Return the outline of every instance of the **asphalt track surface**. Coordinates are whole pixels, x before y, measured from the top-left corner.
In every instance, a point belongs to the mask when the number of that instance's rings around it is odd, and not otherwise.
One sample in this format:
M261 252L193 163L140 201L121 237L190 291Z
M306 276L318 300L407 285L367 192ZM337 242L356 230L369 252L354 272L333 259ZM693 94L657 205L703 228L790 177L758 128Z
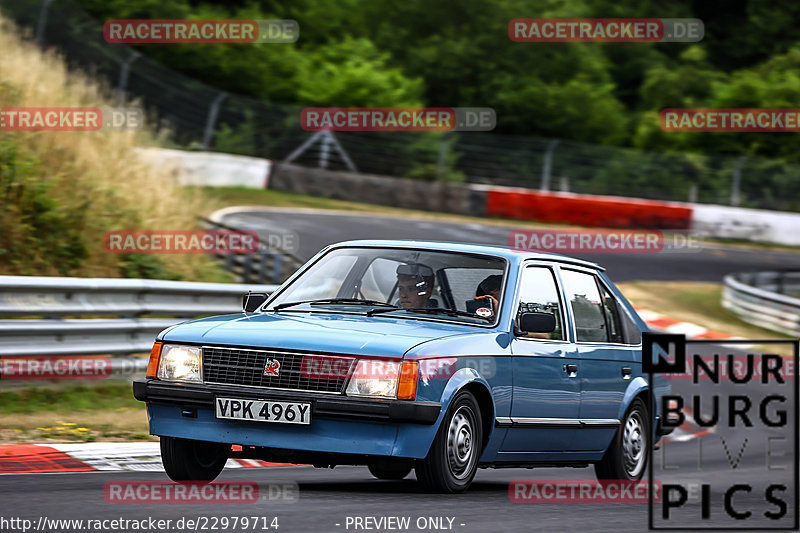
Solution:
M271 235L294 232L298 238L298 249L296 255L306 261L326 245L350 239L409 239L462 242L508 246L509 232L520 228L511 221L505 226L474 223L462 223L429 219L420 219L370 214L358 214L336 211L296 209L244 208L235 212L229 212L223 216L224 223L239 229L256 231L263 241ZM696 251L649 253L575 253L570 255L597 263L605 267L610 277L617 282L643 280L720 282L728 273L793 268L800 269L800 252L707 244Z
M563 469L480 469L468 493L460 495L434 495L421 492L412 474L401 482L375 481L365 467L337 467L333 470L296 466L253 469L225 470L219 481L294 482L299 485L299 499L294 502L264 502L237 505L191 504L109 504L104 497L105 483L130 480L167 480L166 474L150 472L103 472L56 474L0 475L0 518L53 519L165 519L248 516L278 517L279 532L397 531L397 529L355 528L351 521L357 517L410 517L409 531L453 531L474 532L535 531L640 532L648 529L648 503L593 502L515 503L509 499L509 485L513 480L594 479L592 467ZM757 400L778 388L754 383L693 389L690 381L676 381L672 388L687 397L698 390L705 402L713 394L737 393L753 398L755 429L730 428L720 424L714 431L683 442L670 442L654 453L653 469L656 480L712 484L710 505L711 519L702 522L700 499L693 492L674 523L656 522L657 526L683 525L696 529L712 526L737 527L792 526L796 516L797 491L792 479L796 470L796 435L797 411L789 404L788 426L777 429L766 428L757 421ZM229 215L224 222L261 233L288 229L301 235L299 255L305 259L327 243L354 238L419 238L504 244L509 228L459 224L358 215L334 215L315 212L258 211ZM791 253L725 249L668 257L603 254L602 261L615 279L669 279L718 281L726 272L798 264L797 255ZM725 522L721 490L743 480L754 488L751 494L738 493L735 499L736 508L753 512L751 521ZM771 483L786 483L789 489L780 496L788 503L787 515L778 523L765 523L762 512L777 509L764 499L764 487ZM429 518L452 519L452 529L418 529L416 520ZM707 344L708 353L727 353L733 350ZM770 466L765 462L768 448L773 447ZM784 441L769 442L768 437L789 437ZM22 530L2 528L2 533ZM656 502L656 514L662 510Z

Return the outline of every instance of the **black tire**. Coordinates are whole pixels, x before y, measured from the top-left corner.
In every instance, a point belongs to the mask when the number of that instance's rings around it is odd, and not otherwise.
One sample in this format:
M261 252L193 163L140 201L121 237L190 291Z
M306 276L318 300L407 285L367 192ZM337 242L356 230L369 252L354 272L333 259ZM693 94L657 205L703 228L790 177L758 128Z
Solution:
M648 413L645 404L640 398L636 398L629 407L616 434L612 443L601 461L595 464L595 474L598 480L619 480L636 481L642 479L650 459L650 442L652 430Z
M415 468L416 478L427 492L459 493L466 491L474 477L482 450L483 435L480 409L474 396L469 391L463 391L456 396L449 407L426 458L416 462Z
M168 476L174 481L179 482L197 481L202 482L209 482L215 479L223 469L228 458L228 446L223 444L183 439L171 437L160 437L160 443L162 463Z
M413 465L409 462L382 462L380 463L373 463L368 465L368 468L371 474L378 479L385 480L403 480L411 471Z

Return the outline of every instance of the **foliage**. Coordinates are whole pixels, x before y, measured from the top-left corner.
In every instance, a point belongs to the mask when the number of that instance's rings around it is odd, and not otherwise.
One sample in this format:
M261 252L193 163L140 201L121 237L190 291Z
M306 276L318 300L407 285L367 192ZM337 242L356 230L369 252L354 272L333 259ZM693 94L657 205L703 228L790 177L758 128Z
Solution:
M797 158L797 141L781 134L686 134L661 132L657 112L666 107L763 107L796 106L800 98L800 35L796 21L800 14L800 5L786 0L769 3L678 0L669 4L643 4L634 1L582 0L567 3L557 0L469 0L456 4L415 0L390 5L366 0L277 2L272 0L226 2L179 0L78 0L96 18L291 18L300 22L300 39L294 44L243 45L231 44L140 46L139 50L168 66L227 91L279 103L307 106L428 106L494 107L498 115L497 133L550 137L601 144L644 148ZM706 37L699 43L515 43L506 36L509 20L530 17L659 17L702 18ZM228 124L227 138L237 135ZM252 153L253 146L239 150Z

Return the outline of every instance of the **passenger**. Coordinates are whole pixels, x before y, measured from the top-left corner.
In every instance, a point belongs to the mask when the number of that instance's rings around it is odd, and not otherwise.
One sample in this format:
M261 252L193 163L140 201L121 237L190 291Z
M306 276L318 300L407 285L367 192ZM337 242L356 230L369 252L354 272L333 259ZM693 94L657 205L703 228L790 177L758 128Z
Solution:
M497 313L499 309L499 302L502 285L503 277L502 275L489 275L477 286L475 300L484 300L489 299L491 302L491 306L492 314L487 317L492 319Z

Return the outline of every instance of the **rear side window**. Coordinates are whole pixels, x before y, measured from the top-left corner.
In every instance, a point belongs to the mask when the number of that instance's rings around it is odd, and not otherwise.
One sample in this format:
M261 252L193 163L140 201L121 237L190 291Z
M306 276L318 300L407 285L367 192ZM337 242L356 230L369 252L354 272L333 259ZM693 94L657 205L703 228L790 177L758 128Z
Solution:
M562 270L562 276L566 297L571 307L575 321L576 337L577 342L609 342L609 334L607 326L603 301L594 275L570 270Z
M556 321L556 329L550 333L528 333L525 337L564 340L564 335L557 287L552 271L548 268L531 266L524 269L520 283L519 305L516 319L518 320L523 312L538 312L554 314Z
M626 343L620 316L622 314L617 301L601 284L600 288L602 297L603 309L607 324L609 341L613 343Z
M641 333L638 327L619 300L600 282L600 285L602 293L611 335L611 342L615 342L627 344L638 345L641 341Z

